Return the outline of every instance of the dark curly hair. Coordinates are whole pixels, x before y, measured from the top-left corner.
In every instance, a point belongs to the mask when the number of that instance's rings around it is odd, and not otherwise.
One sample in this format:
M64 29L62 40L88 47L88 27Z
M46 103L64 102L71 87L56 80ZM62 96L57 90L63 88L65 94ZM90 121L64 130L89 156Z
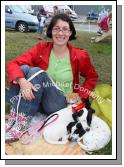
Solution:
M75 40L76 38L76 31L72 21L69 17L70 16L68 16L65 14L58 14L54 16L51 20L50 24L48 25L47 32L46 33L47 37L52 38L52 30L53 28L56 24L58 20L60 20L64 21L68 23L71 31L72 32L70 38L69 36L69 40Z

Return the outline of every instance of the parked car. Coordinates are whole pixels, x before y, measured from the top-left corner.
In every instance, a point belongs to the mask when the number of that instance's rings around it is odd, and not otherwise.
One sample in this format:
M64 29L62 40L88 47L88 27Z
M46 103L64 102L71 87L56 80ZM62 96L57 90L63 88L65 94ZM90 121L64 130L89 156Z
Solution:
M8 28L15 29L20 32L26 32L31 30L35 30L35 32L38 28L38 23L39 25L37 18L37 17L27 13L18 5L6 5L5 8L5 28Z
M98 20L98 16L99 17L97 13L91 12L90 11L87 15L87 20Z

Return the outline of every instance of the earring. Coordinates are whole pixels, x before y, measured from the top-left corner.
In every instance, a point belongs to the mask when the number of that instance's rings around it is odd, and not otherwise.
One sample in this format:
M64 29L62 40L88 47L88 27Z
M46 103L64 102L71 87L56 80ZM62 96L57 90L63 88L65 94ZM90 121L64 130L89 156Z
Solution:
M72 34L72 32L70 32L69 36L73 35Z

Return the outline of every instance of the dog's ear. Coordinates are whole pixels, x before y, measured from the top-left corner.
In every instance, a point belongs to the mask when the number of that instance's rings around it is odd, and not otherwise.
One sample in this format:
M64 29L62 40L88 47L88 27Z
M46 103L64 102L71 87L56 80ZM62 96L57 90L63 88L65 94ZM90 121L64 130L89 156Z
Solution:
M91 106L91 104L88 97L85 101L85 106L88 110Z
M90 110L88 109L90 109L92 113L95 113L95 111L91 106L91 104L88 97L85 102L85 105L86 109Z
M87 123L90 127L92 119L92 114L93 114L95 110L93 112L93 109L89 108L88 111L87 119Z

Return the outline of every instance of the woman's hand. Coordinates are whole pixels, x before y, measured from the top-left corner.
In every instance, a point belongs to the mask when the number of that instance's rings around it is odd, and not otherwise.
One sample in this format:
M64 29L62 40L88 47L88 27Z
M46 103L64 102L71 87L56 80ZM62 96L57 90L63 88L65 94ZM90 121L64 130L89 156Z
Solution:
M81 103L81 98L78 93L71 93L67 95L66 96L67 102L71 104L72 103L78 104Z
M34 93L33 95L33 91L37 91L37 90L33 85L32 83L28 81L24 78L18 78L17 81L20 86L20 91L21 89L22 96L25 100L29 100L30 101L35 98Z

